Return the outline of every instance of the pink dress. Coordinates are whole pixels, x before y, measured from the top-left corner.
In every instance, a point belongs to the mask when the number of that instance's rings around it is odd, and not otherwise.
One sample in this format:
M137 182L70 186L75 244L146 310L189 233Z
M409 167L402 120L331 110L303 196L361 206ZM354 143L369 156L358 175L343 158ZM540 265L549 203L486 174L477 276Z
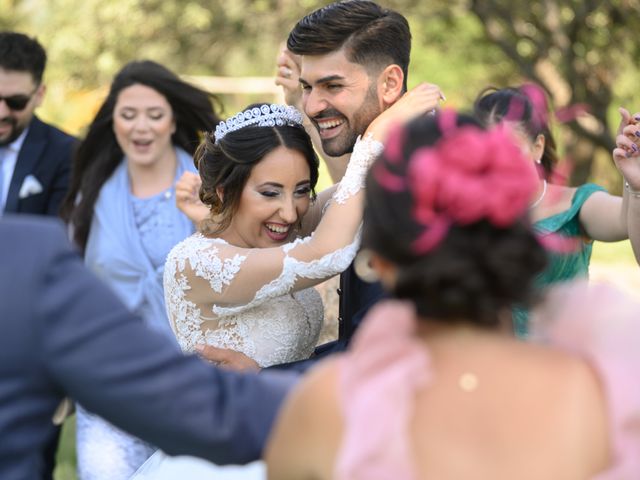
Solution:
M392 478L418 479L412 461L409 431L416 390L428 386L431 376L429 352L415 339L416 319L411 305L405 302L387 301L378 305L371 311L341 364L340 390L341 406L344 416L344 435L335 466L335 478L341 480L380 480ZM640 305L618 291L605 285L590 286L579 283L559 287L551 296L545 307L534 315L532 325L536 338L587 359L598 374L604 388L608 406L613 458L611 467L591 480L636 480L640 478L640 383L638 379L640 368Z

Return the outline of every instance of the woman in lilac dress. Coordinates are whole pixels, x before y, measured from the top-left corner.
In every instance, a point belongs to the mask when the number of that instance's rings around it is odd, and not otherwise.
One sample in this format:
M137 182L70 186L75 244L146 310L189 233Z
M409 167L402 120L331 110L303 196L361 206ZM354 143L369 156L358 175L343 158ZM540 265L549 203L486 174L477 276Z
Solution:
M150 327L161 331L173 338L166 314L162 284L163 273L167 252L194 231L193 223L175 206L175 183L185 171L195 171L192 156L203 132L212 129L218 120L209 94L184 82L165 67L150 61L128 63L116 76L107 97L98 112L77 152L70 191L63 207L63 217L69 224L73 239L83 252L87 266L112 287L129 308L142 316ZM84 480L128 479L155 449L151 446L117 429L79 406L77 418L77 448L79 477Z

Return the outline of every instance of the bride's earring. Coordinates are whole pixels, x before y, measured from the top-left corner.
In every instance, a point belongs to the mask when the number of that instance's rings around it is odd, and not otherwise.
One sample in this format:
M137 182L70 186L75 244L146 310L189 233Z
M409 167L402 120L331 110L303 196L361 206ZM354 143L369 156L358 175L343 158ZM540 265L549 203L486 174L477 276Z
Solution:
M376 271L371 266L372 251L368 249L362 249L356 256L354 260L354 270L360 279L366 282L371 283L378 281L379 277Z

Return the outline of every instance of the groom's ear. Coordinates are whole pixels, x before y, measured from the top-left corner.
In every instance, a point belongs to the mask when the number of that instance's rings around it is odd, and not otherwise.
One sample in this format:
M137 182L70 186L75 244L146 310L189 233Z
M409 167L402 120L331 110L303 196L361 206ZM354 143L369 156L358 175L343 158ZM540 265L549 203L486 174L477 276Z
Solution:
M383 108L387 108L398 100L403 95L404 74L400 66L396 64L390 64L381 73L378 78L378 98L380 99Z
M384 287L389 291L393 291L393 290L397 281L398 267L392 262L374 252L371 254L370 264L371 268L375 271Z

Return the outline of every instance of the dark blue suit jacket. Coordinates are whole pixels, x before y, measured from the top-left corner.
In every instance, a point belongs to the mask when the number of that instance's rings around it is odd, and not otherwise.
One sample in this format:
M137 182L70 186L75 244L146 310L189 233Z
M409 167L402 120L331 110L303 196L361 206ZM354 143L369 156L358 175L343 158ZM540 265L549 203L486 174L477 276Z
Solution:
M28 132L18 156L15 168L8 192L4 213L26 213L57 216L61 202L67 191L69 185L72 157L76 142L75 138L43 122L34 116L30 124ZM43 192L20 199L19 193L24 180L29 175L33 175L43 187Z
M150 330L126 309L110 290L85 269L80 258L67 242L62 226L53 220L8 215L0 221L0 479L38 479L44 476L43 448L54 427L51 420L55 409L66 393L92 411L171 454L192 454L220 463L243 463L258 458L280 403L295 381L290 374L276 372L253 375L225 372L206 365L196 357L183 355L173 343L162 335Z

